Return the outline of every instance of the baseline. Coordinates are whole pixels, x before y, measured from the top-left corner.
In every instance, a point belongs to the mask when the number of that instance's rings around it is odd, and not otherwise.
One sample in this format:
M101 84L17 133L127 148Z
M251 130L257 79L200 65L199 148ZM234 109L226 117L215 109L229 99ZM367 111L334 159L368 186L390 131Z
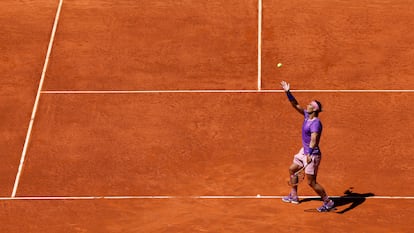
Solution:
M52 90L48 91L41 91L42 94L129 94L152 93L283 93L283 90L99 90L93 91L95 90L87 91L55 91ZM385 90L362 90L364 89L358 90L335 90L291 90L291 92L304 93L314 92L325 93L414 93L414 90L391 90L393 89Z
M141 196L50 196L16 197L0 197L0 201L25 200L84 200L107 199L111 200L126 199L280 199L284 196L264 196L256 195L248 196L211 196L173 196L153 195L155 196L147 195ZM359 199L381 199L404 200L414 200L414 196L373 196L367 197L349 196L351 197L343 196L330 196L330 198ZM300 199L307 199L320 198L319 196L299 196Z

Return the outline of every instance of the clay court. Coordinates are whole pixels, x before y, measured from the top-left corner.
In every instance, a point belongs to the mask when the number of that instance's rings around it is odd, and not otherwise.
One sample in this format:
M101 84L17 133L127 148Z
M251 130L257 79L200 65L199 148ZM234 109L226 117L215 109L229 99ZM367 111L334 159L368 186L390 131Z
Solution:
M134 1L130 0L18 0L0 1L0 72L0 232L16 233L113 232L227 232L347 232L413 232L414 200L414 166L411 162L414 154L414 2L407 0L306 0L173 0ZM336 203L336 212L327 213L305 212L322 204L306 182L298 189L302 202L298 205L283 203L280 198L289 193L288 168L300 146L302 117L290 105L279 84L283 80L288 81L297 100L303 105L316 98L323 103L324 111L320 116L324 129L320 145L323 155L318 179Z

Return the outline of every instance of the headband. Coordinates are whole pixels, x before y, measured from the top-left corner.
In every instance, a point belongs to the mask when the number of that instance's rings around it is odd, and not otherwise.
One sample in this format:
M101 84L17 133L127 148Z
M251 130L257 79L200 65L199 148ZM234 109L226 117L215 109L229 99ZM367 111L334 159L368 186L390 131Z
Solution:
M319 111L320 110L319 106L315 101L311 101L311 105L313 106L314 110L315 111Z

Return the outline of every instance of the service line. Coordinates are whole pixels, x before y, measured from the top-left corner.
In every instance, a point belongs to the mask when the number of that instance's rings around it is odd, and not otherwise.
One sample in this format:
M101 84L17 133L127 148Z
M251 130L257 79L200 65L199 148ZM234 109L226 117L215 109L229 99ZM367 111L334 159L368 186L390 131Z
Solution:
M262 0L258 0L258 65L258 80L257 84L258 84L257 90L260 91L261 89L261 75L262 63L261 59L262 47L262 22L263 12L262 14L263 9L263 5Z

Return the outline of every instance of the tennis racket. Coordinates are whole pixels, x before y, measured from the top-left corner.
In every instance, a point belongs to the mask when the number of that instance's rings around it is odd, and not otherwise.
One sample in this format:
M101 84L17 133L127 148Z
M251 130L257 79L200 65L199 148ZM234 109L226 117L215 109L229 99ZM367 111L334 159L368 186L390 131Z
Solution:
M291 176L288 182L288 185L291 186L296 186L304 180L305 174L305 170L308 165L312 162L312 160L309 162L303 167L297 171L292 175Z

